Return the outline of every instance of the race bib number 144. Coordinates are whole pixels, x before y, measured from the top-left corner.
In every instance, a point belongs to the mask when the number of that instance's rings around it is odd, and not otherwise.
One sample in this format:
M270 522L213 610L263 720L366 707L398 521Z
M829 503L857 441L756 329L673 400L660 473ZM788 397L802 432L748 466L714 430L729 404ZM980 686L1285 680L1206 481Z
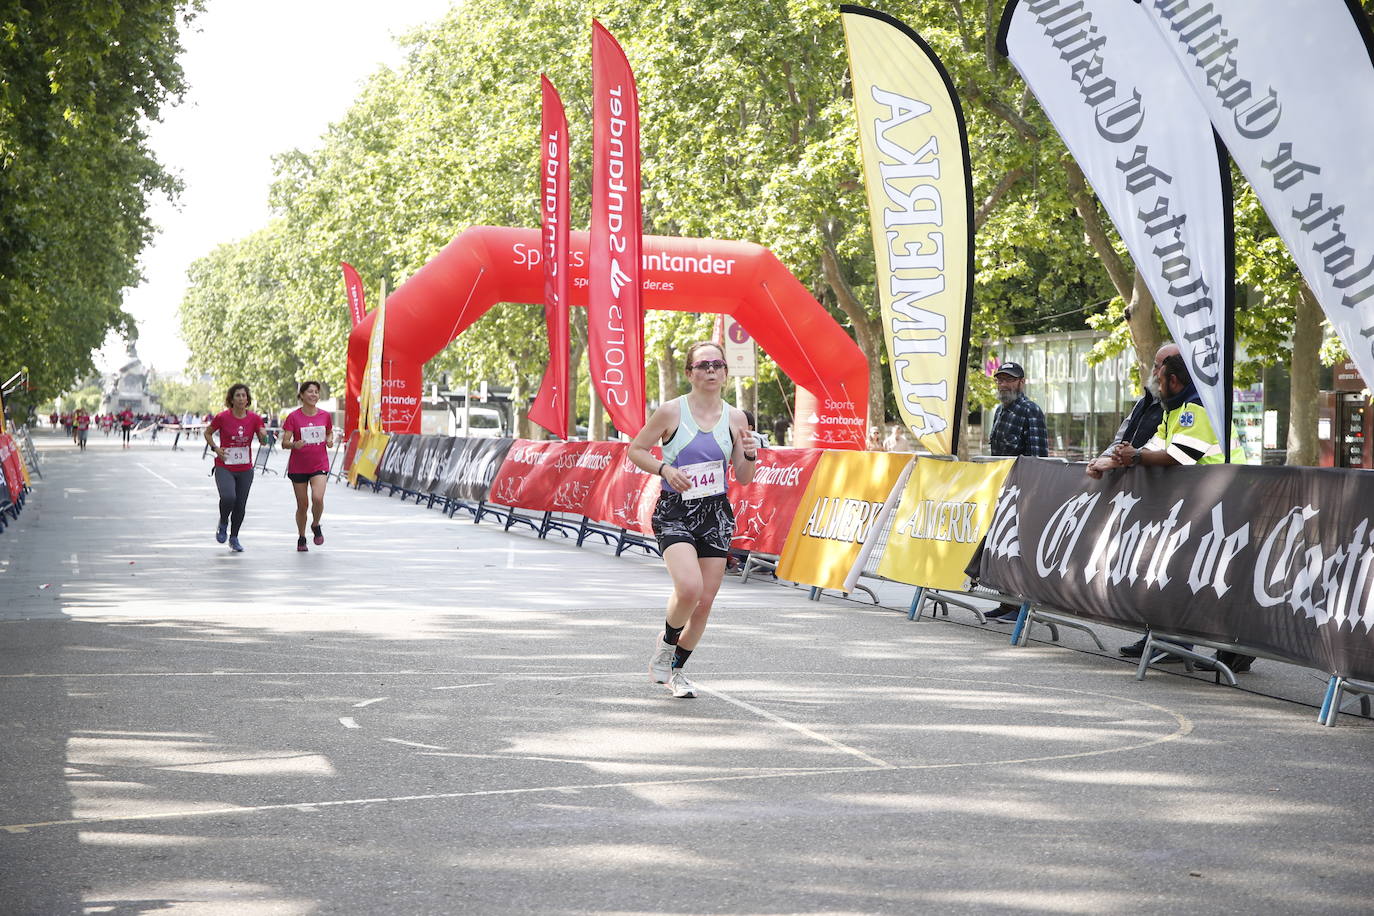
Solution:
M716 460L683 466L679 469L691 479L691 487L681 494L683 499L690 500L724 493L726 489L723 461Z

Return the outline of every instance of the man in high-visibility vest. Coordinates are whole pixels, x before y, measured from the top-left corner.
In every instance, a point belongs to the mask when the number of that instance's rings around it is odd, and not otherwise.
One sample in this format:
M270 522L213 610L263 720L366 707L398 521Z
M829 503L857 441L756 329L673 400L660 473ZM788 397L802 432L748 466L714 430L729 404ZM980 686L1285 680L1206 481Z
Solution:
M1225 453L1188 372L1182 354L1174 353L1164 359L1159 370L1163 416L1153 438L1139 450L1125 442L1118 444L1113 452L1117 460L1123 466L1140 465L1163 467L1213 464L1225 462ZM1244 463L1244 452L1232 435L1230 449L1232 463Z
M1118 443L1112 454L1121 466L1141 465L1159 467L1217 464L1226 461L1223 447L1189 375L1183 356L1175 351L1164 358L1158 370L1161 400L1165 410L1154 436L1143 448L1136 449L1127 442ZM1221 658L1235 671L1247 671L1253 661L1251 657L1229 653ZM1143 638L1136 643L1121 647L1119 651L1124 657L1138 658L1143 652L1145 642ZM1244 463L1244 454L1233 434L1230 443L1231 463Z

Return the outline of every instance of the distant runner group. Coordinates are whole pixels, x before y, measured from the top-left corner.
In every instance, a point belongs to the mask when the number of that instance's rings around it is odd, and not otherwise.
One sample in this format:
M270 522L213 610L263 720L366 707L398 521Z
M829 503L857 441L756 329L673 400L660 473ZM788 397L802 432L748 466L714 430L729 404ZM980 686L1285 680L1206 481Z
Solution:
M123 448L130 448L130 437L136 423L140 421L151 421L155 436L158 423L162 418L145 415L136 417L128 407L117 414L110 413L93 416L83 409L78 408L74 413L64 413L60 415L54 412L49 415L50 426L55 429L60 423L65 432L82 451L86 449L90 427L98 426L108 437L117 424L122 434Z

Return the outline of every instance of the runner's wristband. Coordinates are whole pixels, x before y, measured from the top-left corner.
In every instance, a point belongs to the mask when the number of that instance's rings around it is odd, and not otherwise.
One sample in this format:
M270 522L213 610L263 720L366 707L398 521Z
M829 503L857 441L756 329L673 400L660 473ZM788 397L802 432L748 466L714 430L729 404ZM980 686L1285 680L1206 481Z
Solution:
M747 461L753 462L757 460L756 454L752 455L743 452L742 457Z
M660 467L657 472L657 476L663 477L663 471L666 466L666 461L660 463Z

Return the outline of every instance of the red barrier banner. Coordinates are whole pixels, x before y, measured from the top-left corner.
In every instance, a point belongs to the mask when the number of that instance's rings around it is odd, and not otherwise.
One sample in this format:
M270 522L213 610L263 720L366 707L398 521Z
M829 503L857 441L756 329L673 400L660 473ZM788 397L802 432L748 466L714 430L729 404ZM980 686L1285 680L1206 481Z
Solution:
M345 262L340 263L343 275L351 320L351 326L355 327L362 322L366 313L364 289L361 279L357 271L349 264Z
M628 443L594 441L560 443L561 448L554 450L544 464L551 467L554 477L544 508L554 511L588 515L588 507L593 494L603 478L616 474L628 450Z
M553 441L536 441L517 439L511 447L491 484L487 500L496 504L516 508L542 508L541 503L547 498L545 494L550 484L551 476L543 466L546 459L565 443Z
M555 511L589 515L588 504L604 476L615 473L628 449L628 444L620 442L572 442L517 440L508 453L492 484L489 499L497 504L535 511Z
M768 554L780 554L798 507L823 451L809 448L761 448L758 452L758 464L753 481L747 485L738 484L731 466L729 497L736 521L733 548Z
M529 411L529 418L560 438L566 439L570 431L569 373L570 241L569 143L566 116L559 94L547 77L541 75L542 90L540 204L545 316L550 355L539 393Z
M0 435L0 465L3 469L4 483L8 491L11 501L17 501L21 494L24 477L18 450L12 437L5 435Z
M592 382L618 431L634 436L645 423L643 312L641 296L641 263L642 229L638 98L633 73L619 44L599 22L594 21L592 44L593 82L593 169L588 282L588 357Z
M584 514L594 521L643 534L652 535L651 516L661 488L661 479L643 471L628 460L628 445L619 458L604 474L587 502ZM651 451L657 457L661 453L657 447Z

